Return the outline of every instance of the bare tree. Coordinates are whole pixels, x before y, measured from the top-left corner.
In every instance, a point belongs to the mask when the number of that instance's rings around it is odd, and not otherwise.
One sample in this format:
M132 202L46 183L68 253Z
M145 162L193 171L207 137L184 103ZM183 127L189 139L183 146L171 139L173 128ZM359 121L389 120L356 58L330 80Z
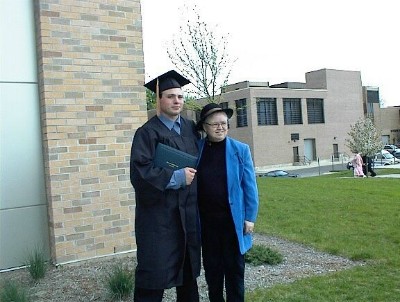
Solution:
M350 132L347 134L351 137L346 140L346 144L353 153L360 152L364 155L371 156L378 152L382 149L383 145L381 138L381 135L375 126L370 118L360 118L355 124L350 126Z
M222 35L220 36L205 22L201 20L200 13L195 5L191 10L187 5L184 9L188 12L184 14L186 19L180 27L179 35L172 40L170 46L166 48L168 55L174 65L186 76L190 79L195 88L193 92L198 98L206 98L208 102L219 102L216 96L220 89L227 84L233 64L236 60L232 60L227 52L227 47L228 43L226 37Z

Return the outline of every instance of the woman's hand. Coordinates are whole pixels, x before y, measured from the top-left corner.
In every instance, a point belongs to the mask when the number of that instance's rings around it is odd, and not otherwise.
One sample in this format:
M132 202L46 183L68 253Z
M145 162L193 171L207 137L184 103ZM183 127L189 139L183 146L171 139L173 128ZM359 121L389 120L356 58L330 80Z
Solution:
M254 229L254 223L249 221L246 221L245 219L244 224L244 233L247 234L253 233Z

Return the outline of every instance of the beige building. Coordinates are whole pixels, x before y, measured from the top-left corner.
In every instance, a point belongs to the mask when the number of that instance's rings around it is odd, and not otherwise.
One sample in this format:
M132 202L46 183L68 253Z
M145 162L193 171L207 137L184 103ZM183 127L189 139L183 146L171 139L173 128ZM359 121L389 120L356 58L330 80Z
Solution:
M367 116L367 108L375 121L377 128L383 132L383 142L398 140L396 129L400 128L399 108L379 109L379 90L362 86L361 75L360 71L351 71L327 69L315 70L305 74L306 83L296 83L290 82L275 85L271 85L267 82L242 82L226 86L221 97L221 106L228 106L235 111L230 123L230 135L249 144L253 153L255 167L287 163L302 164L317 160L346 160L352 154L347 147L345 140L352 124L362 117ZM366 99L368 93L371 99Z
M381 132L383 144L400 144L400 106L397 106L385 108L380 108L379 99L379 89L375 87L363 87L364 106L364 110L365 116L369 117L373 120L376 127Z

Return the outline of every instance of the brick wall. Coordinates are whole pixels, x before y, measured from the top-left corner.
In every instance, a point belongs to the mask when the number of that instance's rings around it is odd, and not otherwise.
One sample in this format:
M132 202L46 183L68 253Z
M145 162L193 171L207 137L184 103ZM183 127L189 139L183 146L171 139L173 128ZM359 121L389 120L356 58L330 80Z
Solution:
M131 142L135 129L147 120L145 93L143 86L144 74L140 1L104 0L37 0L35 4L40 101L44 150L51 250L52 261L62 263L127 251L135 249L134 230L134 193L129 180L129 159Z

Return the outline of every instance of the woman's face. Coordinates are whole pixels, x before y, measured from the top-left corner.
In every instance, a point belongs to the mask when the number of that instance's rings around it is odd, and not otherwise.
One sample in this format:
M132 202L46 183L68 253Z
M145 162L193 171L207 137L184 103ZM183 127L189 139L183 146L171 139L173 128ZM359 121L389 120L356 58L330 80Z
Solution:
M203 128L207 135L208 140L212 142L218 142L223 141L226 137L228 133L228 119L226 113L222 112L216 112L206 118L205 122L203 124Z

